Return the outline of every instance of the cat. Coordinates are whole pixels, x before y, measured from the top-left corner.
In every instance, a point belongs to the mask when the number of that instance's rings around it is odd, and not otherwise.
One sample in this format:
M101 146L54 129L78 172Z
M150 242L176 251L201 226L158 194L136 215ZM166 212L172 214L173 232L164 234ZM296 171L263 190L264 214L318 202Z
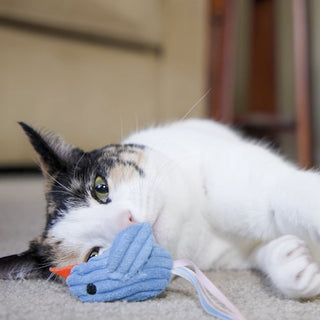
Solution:
M259 142L250 140L227 126L210 120L190 119L151 128L132 134L120 144L114 144L89 152L85 152L66 143L57 135L36 129L24 123L20 123L39 157L40 164L46 183L46 223L43 233L31 242L27 251L0 259L0 279L50 278L49 266L60 267L85 261L109 248L113 239L118 232L133 224L146 221L151 223L156 242L170 251L174 259L183 258L191 259L202 269L218 268L231 269L257 269L262 271L282 294L290 298L307 298L320 295L320 272L307 243L319 244L320 238L320 176L316 171L300 169Z

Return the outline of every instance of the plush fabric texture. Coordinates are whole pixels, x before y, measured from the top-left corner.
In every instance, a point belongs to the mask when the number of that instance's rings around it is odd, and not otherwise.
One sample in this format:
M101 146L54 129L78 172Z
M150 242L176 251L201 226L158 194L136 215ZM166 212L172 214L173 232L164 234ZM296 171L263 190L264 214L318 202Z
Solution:
M114 240L110 249L84 263L76 266L71 270L71 274L67 279L67 284L70 288L70 292L84 302L106 302L118 300L133 301L139 301L148 299L157 296L169 285L171 276L171 271L173 263L169 252L165 249L154 243L151 225L147 223L133 225L120 232Z

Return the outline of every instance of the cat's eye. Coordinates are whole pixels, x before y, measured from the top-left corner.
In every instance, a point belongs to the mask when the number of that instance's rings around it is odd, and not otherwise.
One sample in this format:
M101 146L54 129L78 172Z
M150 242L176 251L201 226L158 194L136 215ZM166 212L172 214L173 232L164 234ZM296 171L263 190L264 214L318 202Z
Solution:
M100 248L99 247L96 247L92 248L88 255L86 259L86 261L88 261L92 258L99 255Z
M105 179L100 176L97 176L94 183L94 193L96 197L100 202L104 203L108 203L109 201L108 197L109 195L109 191L107 183Z

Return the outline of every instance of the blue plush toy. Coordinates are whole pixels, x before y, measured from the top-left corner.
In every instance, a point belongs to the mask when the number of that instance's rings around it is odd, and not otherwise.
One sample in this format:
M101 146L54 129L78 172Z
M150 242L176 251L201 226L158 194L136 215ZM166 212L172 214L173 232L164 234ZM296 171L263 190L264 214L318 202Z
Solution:
M228 300L191 261L181 260L173 262L170 253L164 248L154 242L151 225L147 222L133 225L122 231L116 236L110 249L84 263L74 266L68 266L64 268L50 268L51 271L66 278L66 282L72 295L78 296L82 302L106 302L118 300L133 301L140 301L152 298L160 294L169 285L172 273L178 275L193 283L199 294L201 303L207 312L222 319L229 320L243 320L244 318L237 309ZM187 266L191 266L195 271L190 270ZM213 300L215 296L220 304Z

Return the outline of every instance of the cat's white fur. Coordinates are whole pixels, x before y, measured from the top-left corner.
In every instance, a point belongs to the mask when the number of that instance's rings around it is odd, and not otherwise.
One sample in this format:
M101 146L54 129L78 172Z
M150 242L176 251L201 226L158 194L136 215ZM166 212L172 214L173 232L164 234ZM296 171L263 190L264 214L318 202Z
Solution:
M136 222L148 221L152 224L155 237L159 244L169 249L174 258L190 258L202 268L257 268L266 273L276 287L287 296L297 298L314 296L320 294L320 276L318 266L313 260L304 240L311 240L317 244L320 239L320 176L315 172L302 170L297 168L258 143L247 140L227 127L215 122L204 120L187 120L160 127L156 127L136 133L127 138L123 143L135 143L147 146L143 162L145 177L135 177L115 187L109 180L111 204L101 205L93 200L90 207L77 209L68 213L64 220L52 228L49 233L69 239L66 246L80 245L82 257L94 246L107 247L106 243L110 244L115 234L125 227Z

